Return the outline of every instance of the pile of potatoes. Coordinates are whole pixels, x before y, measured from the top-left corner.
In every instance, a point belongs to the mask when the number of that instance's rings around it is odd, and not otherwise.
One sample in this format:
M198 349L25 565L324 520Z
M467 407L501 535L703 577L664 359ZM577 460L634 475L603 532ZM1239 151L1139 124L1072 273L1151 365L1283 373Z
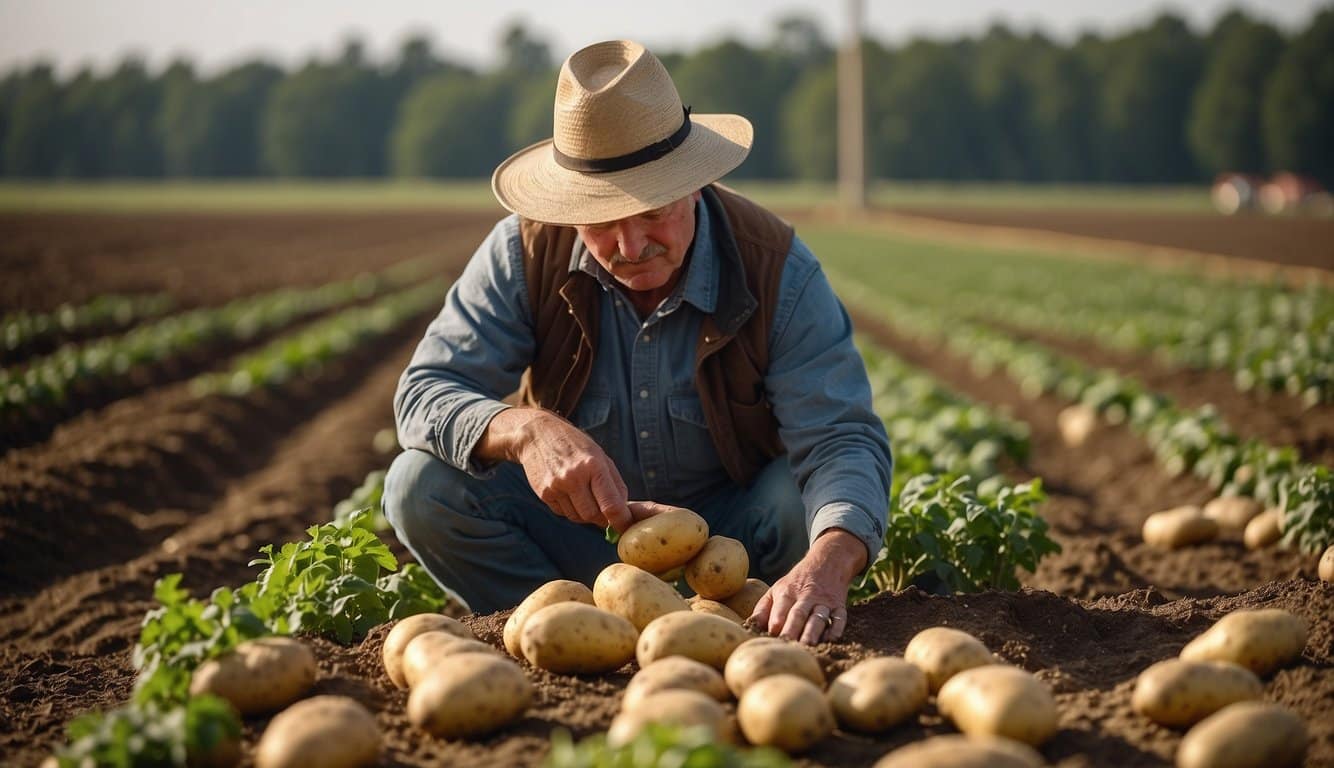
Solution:
M1297 660L1306 646L1308 629L1304 619L1281 609L1239 610L1228 614L1185 646L1177 658L1155 663L1138 676L1132 696L1132 709L1157 723L1174 728L1189 728L1175 756L1178 768L1244 768L1250 766L1272 768L1301 765L1308 738L1302 719L1282 706L1262 702L1263 677Z

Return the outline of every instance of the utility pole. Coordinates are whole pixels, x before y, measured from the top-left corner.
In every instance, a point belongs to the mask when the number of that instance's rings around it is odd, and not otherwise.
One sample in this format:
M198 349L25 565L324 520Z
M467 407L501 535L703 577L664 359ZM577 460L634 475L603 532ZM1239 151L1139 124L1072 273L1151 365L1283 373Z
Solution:
M864 0L846 0L847 26L847 38L840 47L838 61L838 141L837 145L839 193L842 204L846 211L859 212L866 208L867 202L864 114L864 94L862 53Z

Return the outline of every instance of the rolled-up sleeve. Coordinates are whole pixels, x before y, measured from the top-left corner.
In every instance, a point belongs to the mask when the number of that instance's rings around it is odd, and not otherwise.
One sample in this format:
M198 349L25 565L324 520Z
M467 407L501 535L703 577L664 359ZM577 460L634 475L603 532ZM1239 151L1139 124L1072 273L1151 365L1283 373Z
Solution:
M886 527L893 461L884 425L871 408L872 397L865 366L854 345L851 320L831 288L816 259L799 239L794 239L780 287L780 302L775 313L766 387L807 513L807 524L811 541L830 528L841 528L859 537L868 549L868 565L875 560L882 546Z
M399 382L394 399L397 432L401 446L427 451L454 467L481 476L487 469L470 458L474 447L495 415L509 406L501 400L517 389L523 371L530 362L535 348L517 217L511 216L501 221L481 244L458 279L450 289L440 314L432 321Z

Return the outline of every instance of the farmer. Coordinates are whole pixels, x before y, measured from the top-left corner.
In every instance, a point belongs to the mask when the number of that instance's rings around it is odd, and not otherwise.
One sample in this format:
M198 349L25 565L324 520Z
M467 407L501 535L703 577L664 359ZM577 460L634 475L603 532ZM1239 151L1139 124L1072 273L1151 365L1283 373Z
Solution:
M589 584L617 555L603 528L623 529L669 504L694 509L718 535L739 539L750 554L751 574L773 585L755 609L754 620L769 632L809 643L837 639L845 629L848 586L878 554L885 528L892 462L885 430L871 409L867 374L852 341L850 321L809 250L783 221L732 191L711 184L745 160L752 142L752 125L737 114L691 115L659 60L637 43L614 40L579 50L563 64L556 90L553 138L519 151L496 168L491 185L500 203L515 214L500 221L470 260L401 378L394 401L399 439L406 450L394 461L385 484L384 509L399 538L436 579L481 613L513 606L546 581L565 577Z

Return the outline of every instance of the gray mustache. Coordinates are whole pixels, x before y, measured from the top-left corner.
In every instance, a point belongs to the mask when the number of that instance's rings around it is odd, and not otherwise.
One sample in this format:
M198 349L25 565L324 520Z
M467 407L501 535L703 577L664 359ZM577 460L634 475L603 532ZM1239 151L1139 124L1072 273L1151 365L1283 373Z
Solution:
M637 259L629 259L618 250L611 258L612 265L627 264L637 264L650 259L661 255L667 252L667 248L661 244L650 242L642 249Z

